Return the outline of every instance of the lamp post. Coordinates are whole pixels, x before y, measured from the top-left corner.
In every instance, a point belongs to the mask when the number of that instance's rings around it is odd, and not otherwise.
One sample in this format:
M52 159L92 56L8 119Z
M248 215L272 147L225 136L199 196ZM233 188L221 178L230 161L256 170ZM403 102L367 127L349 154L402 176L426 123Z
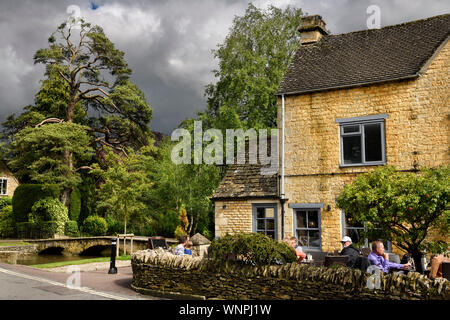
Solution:
M117 242L117 238L113 238L111 244L111 256L110 267L108 273L109 274L117 274L117 269L115 265L116 251Z

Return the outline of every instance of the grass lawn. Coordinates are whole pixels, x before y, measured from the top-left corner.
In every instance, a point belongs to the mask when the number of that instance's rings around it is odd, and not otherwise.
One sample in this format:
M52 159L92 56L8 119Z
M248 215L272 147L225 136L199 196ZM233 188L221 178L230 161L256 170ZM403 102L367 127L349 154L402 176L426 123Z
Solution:
M31 245L31 243L23 242L0 242L0 246L18 246L27 245Z
M30 265L32 267L45 269L46 268L53 268L71 265L78 265L90 263L101 262L108 262L110 261L110 257L98 257L100 258L85 259L69 261L58 262L43 264ZM116 257L116 261L132 260L130 255L121 255L123 256Z

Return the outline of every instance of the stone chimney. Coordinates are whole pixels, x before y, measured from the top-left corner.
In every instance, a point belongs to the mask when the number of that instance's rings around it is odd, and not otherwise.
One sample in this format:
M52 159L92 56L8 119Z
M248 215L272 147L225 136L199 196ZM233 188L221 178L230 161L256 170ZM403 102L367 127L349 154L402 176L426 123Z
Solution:
M301 44L304 45L314 43L320 40L323 36L328 34L325 27L325 23L320 15L314 15L312 16L306 16L301 19L301 26L299 30L301 37Z

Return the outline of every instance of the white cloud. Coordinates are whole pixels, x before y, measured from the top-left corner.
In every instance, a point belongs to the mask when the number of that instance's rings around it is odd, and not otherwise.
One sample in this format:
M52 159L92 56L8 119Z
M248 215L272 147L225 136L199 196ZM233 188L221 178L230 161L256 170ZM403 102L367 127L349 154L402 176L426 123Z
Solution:
M4 87L15 86L19 85L22 77L26 75L33 70L33 67L18 57L17 53L11 45L6 45L6 47L0 48L0 79L3 79L0 83L0 87Z

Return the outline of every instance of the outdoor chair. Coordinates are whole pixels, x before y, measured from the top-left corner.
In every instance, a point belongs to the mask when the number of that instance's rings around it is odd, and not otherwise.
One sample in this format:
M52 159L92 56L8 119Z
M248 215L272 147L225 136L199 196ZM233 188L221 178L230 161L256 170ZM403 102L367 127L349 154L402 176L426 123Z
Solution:
M335 264L337 264L347 266L347 264L349 256L345 255L334 256L330 256L326 255L324 259L324 265L325 267L329 267Z
M310 251L311 252L306 252L304 253L310 254L315 262L318 263L320 262L321 263L325 260L325 256L329 255L328 254L328 252L324 252Z
M151 249L162 248L166 250L168 249L168 247L166 239L163 237L150 237L148 240L147 244L146 249Z

